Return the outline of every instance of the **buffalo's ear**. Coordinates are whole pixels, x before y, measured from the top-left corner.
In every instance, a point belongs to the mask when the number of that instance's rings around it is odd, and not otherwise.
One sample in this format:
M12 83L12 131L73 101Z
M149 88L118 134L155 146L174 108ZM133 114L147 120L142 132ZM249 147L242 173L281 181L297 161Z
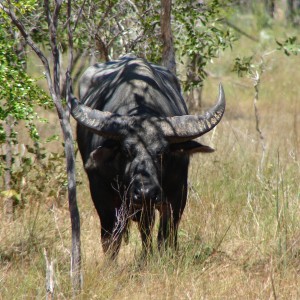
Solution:
M210 153L215 151L214 149L208 146L207 146L195 141L187 141L187 142L171 144L170 148L171 152L174 152L180 154L180 153L184 154L188 154L191 155L195 153Z
M118 144L115 141L111 140L106 140L104 143L91 152L88 159L85 164L85 168L86 170L90 170L95 169L101 167L102 164L110 158L115 155L115 150L119 149L118 148Z

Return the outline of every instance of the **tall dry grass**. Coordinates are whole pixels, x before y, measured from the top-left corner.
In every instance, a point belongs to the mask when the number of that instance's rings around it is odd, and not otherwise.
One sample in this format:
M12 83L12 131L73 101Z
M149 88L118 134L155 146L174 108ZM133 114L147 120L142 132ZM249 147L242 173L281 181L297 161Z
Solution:
M100 244L99 220L91 202L85 176L80 169L84 184L80 185L78 198L81 213L83 268L84 286L78 299L300 299L300 191L299 187L300 175L300 120L299 57L295 56L287 57L280 53L275 52L265 58L266 71L262 74L258 105L260 124L266 149L265 158L262 165L262 144L256 129L253 104L254 94L253 82L246 78L242 79L229 72L232 67L232 57L252 52L259 53L272 49L271 40L263 44L252 43L243 37L233 52L227 51L211 68L211 73L217 76L206 81L204 92L204 106L212 103L216 97L218 81L223 81L227 99L227 109L224 119L218 127L204 138L205 142L216 148L216 153L194 156L190 167L189 198L179 231L180 250L175 254L167 254L162 257L156 252L144 265L138 259L141 246L137 229L133 224L128 246L123 243L117 264L111 264L104 259ZM0 229L0 299L41 299L45 297L45 267L44 248L55 262L55 294L57 299L71 299L71 290L69 277L70 259L70 224L67 202L59 205L41 194L27 200L23 208L18 209L16 221L7 224L1 216Z

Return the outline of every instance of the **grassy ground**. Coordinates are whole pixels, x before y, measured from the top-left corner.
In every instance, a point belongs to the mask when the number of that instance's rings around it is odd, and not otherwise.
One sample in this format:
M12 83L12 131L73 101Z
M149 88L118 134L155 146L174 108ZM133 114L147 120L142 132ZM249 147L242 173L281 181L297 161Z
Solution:
M229 72L232 68L232 57L253 54L268 53L275 48L272 38L262 43L252 42L243 37L233 51L226 52L212 66L210 72L215 75L205 83L203 106L210 105L216 97L218 81L223 81L228 104L224 119L216 129L205 137L205 142L217 149L214 154L193 156L190 171L189 201L182 220L179 233L180 250L177 254L160 257L156 252L146 265L139 264L138 257L141 246L137 229L132 225L129 245L123 244L117 264L110 264L104 259L100 245L99 230L99 221L91 202L84 173L80 176L84 182L79 188L79 201L81 216L82 236L83 274L84 282L83 289L78 299L300 299L300 191L299 187L300 175L300 119L299 56L286 57L283 53L275 52L264 57L265 71L261 77L259 99L257 104L263 141L257 132L253 104L255 92L251 79L242 79ZM45 267L44 248L55 263L55 291L57 299L70 299L71 292L69 276L70 254L70 223L67 203L54 201L51 196L36 192L17 213L18 217L13 223L6 223L1 215L0 224L0 299L40 299L45 297ZM285 33L279 28L275 33L284 38ZM51 180L45 184L45 191L51 189ZM82 165L78 158L78 166Z

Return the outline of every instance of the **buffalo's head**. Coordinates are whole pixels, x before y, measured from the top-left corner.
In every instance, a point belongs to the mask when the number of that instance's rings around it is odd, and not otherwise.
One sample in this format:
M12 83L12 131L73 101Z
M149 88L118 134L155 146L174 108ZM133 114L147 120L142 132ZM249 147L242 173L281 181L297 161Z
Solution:
M194 141L194 139L206 133L215 127L219 122L224 114L225 106L225 98L222 86L220 84L218 101L216 105L202 115L188 115L168 117L146 116L134 116L122 115L93 109L79 102L73 95L69 86L68 89L68 101L72 115L80 125L86 128L96 134L105 138L105 142L90 154L90 158L87 164L90 165L97 164L97 157L101 157L108 161L114 161L110 168L117 168L117 173L123 178L118 178L126 188L125 193L135 206L141 206L144 202L149 203L158 204L164 201L163 189L162 188L163 182L167 176L172 176L175 174L165 174L166 166L176 163L176 157L183 156L188 160L188 155L197 152L213 152L211 148Z

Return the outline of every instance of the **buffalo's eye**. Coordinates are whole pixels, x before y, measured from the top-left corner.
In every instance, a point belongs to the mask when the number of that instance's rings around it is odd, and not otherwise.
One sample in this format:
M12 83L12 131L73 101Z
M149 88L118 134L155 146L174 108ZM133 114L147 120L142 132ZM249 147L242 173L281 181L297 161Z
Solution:
M155 151L157 157L161 157L167 154L169 151L168 147L162 147L158 149L157 148L156 153Z
M124 151L123 152L124 156L129 159L130 158L133 156L131 155L130 151L126 151L128 150Z
M157 158L162 158L164 154L163 152L157 152L156 155Z
M128 159L132 158L133 156L133 154L130 148L131 147L124 147L122 153L123 151L124 156Z
M165 153L162 149L157 151L156 151L155 155L155 159L159 162L163 160L163 157Z

